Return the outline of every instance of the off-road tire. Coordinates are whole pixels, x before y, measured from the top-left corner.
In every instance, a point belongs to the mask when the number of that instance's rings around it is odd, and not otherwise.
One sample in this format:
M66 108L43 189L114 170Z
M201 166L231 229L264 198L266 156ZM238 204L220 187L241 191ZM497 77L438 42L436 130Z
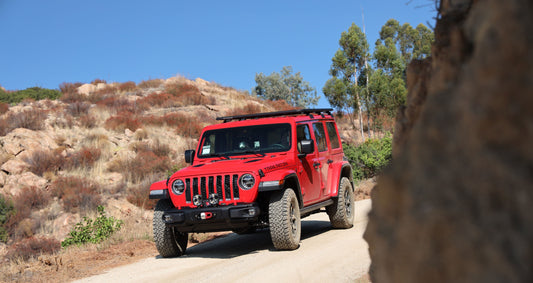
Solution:
M288 188L288 189L274 193L271 197L269 205L269 217L270 233L274 247L278 250L293 250L298 248L300 240L301 234L300 209L296 195L292 189Z
M333 228L340 228L345 229L353 227L355 210L354 203L354 194L351 183L348 178L344 177L341 180L338 192L338 197L334 198L334 203L325 208L330 219L331 224Z
M188 243L188 233L177 232L173 227L168 226L164 223L162 218L165 211L174 207L169 199L162 199L157 202L155 207L153 221L153 225L154 241L157 249L160 255L165 258L172 257L177 257L184 254Z

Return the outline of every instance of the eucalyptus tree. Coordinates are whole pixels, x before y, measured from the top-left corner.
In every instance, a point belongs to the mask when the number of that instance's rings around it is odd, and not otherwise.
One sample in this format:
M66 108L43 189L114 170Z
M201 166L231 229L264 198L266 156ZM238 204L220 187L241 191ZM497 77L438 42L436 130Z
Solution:
M347 31L342 32L339 42L339 48L333 56L329 73L331 77L325 84L323 88L323 92L332 107L342 111L347 110L353 112L357 112L360 130L363 141L365 140L363 128L362 111L362 106L363 102L362 95L362 89L358 84L358 77L362 74L365 63L365 58L368 58L368 52L369 48L365 34L361 30L357 25L352 24ZM353 115L351 119L355 125Z
M394 118L398 107L405 104L407 91L406 86L406 68L410 61L414 59L422 59L430 55L433 38L433 34L428 28L421 24L414 29L408 22L402 25L395 19L389 19L381 29L379 33L380 37L376 42L373 55L376 71L371 74L369 78L369 96L373 97L372 116L374 121L379 127L382 121L377 121L384 115L390 119Z

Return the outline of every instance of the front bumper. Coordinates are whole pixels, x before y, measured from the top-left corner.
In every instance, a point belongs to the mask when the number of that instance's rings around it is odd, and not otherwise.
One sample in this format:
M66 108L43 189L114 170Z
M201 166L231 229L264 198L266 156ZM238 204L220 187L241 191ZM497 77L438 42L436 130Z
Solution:
M172 227L181 232L212 232L217 231L232 230L240 228L249 227L258 222L258 219L261 212L257 204L253 203L251 204L246 204L226 206L198 208L186 208L178 209L174 208L164 212L162 217L164 223Z

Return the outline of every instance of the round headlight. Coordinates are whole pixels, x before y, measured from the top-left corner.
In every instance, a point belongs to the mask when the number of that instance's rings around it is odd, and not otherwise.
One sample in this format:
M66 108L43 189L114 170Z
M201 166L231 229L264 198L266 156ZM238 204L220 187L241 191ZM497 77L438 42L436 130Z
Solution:
M181 195L184 191L185 190L184 183L182 180L178 179L179 180L175 180L172 184L172 189L173 193L177 195Z
M249 190L250 189L254 186L255 182L255 178L250 174L245 174L241 176L239 182L241 188L245 190Z

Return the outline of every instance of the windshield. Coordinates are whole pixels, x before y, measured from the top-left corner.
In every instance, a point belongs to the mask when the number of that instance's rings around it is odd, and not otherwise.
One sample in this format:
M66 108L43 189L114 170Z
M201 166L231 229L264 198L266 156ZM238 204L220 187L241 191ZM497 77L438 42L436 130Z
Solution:
M220 157L225 156L249 154L262 154L274 152L281 152L288 151L291 147L291 129L290 124L270 124L268 125L258 125L206 131L202 137L198 157L211 157L216 156Z

